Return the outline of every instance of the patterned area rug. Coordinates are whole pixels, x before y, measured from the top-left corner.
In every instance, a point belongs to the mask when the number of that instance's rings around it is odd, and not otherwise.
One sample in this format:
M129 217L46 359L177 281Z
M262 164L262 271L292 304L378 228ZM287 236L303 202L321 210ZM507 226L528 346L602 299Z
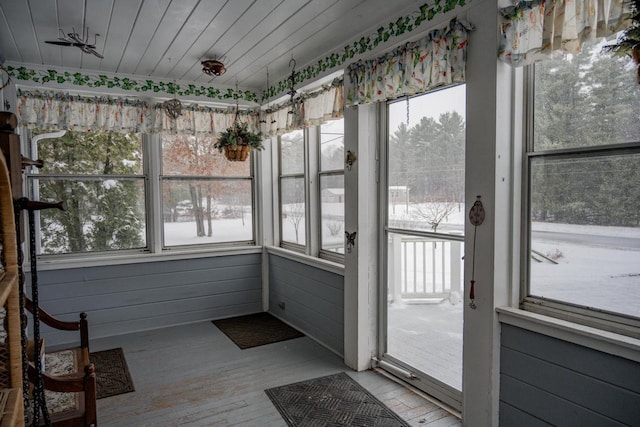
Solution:
M290 427L317 426L337 427L342 426L383 427L410 426L408 424L344 372L337 374L264 390Z
M245 349L300 337L305 335L266 312L255 314L213 321L214 324L241 349Z
M116 395L135 391L122 348L115 348L113 349L95 352L90 353L90 360L95 366L97 382L97 398L99 399Z

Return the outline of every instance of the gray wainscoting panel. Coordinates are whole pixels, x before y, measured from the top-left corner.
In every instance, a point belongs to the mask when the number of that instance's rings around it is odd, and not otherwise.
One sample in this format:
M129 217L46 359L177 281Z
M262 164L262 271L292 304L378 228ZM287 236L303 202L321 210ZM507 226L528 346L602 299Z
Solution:
M200 321L261 312L262 304L261 253L118 265L43 271L38 273L40 306L61 320L76 320L81 311L88 312L90 338L104 337L138 331ZM78 332L57 331L42 325L42 334L48 347L77 343L79 339Z
M640 364L636 362L544 335L509 325L502 324L500 367L501 374L500 393L500 425L533 425L600 426L640 425Z
M275 255L269 254L269 311L311 337L317 340L340 355L344 353L344 276Z

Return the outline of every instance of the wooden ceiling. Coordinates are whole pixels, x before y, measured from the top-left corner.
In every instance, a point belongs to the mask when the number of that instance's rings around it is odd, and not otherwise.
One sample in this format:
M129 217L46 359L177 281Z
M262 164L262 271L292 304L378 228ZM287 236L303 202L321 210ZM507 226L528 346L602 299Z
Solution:
M237 83L239 87L257 91L266 88L267 66L270 74L270 84L284 79L291 73L290 58L295 58L297 70L388 24L399 16L417 11L425 0L149 0L0 0L0 59L16 63L149 77L168 80L187 81L221 87L232 87ZM96 50L105 57L101 59L73 47L61 47L44 43L59 37L60 29L69 34L73 28L80 34L87 26L92 44L97 32ZM216 57L221 58L228 69L224 75L213 78L202 73L200 61Z

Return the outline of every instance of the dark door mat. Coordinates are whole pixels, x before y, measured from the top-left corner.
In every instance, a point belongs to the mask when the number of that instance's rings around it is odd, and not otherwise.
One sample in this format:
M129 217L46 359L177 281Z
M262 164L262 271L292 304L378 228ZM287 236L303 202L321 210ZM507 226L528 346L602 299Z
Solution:
M94 364L95 368L97 384L97 399L103 398L135 391L122 348L115 348L113 349L95 352L90 353L90 362Z
M240 348L245 349L291 339L304 336L305 335L266 312L211 321Z
M341 373L264 390L289 426L293 427L312 426L329 426L333 427L344 426L383 427L410 426L406 422L345 373Z

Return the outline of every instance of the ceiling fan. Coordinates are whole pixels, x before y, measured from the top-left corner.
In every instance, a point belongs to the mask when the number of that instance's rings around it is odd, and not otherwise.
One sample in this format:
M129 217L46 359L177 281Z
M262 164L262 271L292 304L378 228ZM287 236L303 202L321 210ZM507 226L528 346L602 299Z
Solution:
M84 29L82 36L76 32L74 27L72 32L65 34L61 28L59 31L61 36L57 40L45 41L45 43L63 46L72 46L80 48L82 52L92 54L99 58L103 58L104 57L95 50L97 38L100 34L95 33L94 44L89 44L89 37L88 26L85 33Z

